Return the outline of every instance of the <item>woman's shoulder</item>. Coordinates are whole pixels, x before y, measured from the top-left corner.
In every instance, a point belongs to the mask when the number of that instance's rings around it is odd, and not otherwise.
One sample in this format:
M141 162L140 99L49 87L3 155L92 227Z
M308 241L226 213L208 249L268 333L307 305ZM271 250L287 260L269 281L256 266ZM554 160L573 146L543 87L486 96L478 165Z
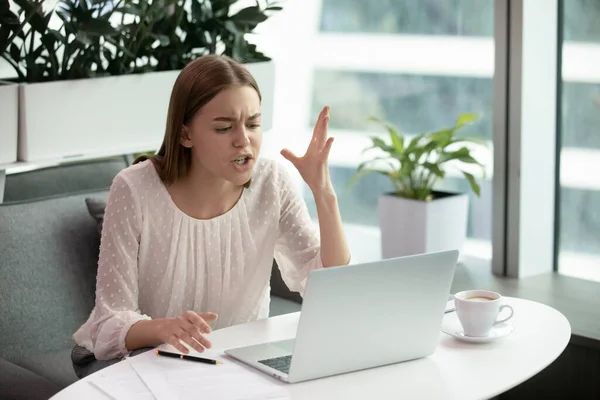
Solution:
M256 186L279 187L283 185L289 184L290 180L292 180L292 176L288 170L288 167L279 161L271 158L266 158L264 159L259 159L255 167L252 179L252 184L256 183Z
M156 174L154 166L150 160L146 160L127 167L120 171L113 180L113 185L128 185L131 191L136 191L143 187L152 186Z
M295 172L294 168L291 164L287 165L275 159L259 159L255 167L250 186L252 194L251 197L266 201L271 201L275 198L279 198L286 197L289 192L300 188L301 182L301 177Z

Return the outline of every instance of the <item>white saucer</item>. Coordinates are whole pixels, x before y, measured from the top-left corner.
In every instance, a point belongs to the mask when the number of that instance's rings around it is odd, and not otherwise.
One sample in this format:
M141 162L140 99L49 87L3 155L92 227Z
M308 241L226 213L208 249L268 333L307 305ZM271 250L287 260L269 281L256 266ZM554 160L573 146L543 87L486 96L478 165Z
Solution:
M441 331L461 341L471 343L489 343L505 337L509 335L513 332L514 328L508 321L494 326L487 337L470 337L465 335L462 327L458 319L456 312L450 312L444 316L441 328Z

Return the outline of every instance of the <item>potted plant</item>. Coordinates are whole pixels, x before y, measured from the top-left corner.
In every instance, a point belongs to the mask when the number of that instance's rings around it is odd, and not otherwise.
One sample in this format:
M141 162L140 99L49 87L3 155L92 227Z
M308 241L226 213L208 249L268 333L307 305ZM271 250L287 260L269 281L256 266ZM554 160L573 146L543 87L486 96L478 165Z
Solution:
M479 197L481 191L474 174L480 171L485 178L485 168L473 155L473 145L486 145L483 141L473 138L459 137L459 131L478 120L478 116L473 114L461 114L453 126L415 136L410 139L391 124L373 117L369 119L384 126L389 137L387 141L378 136L371 137L372 145L364 150L377 151L376 155L359 165L351 184L361 177L371 173L379 173L389 178L394 188L393 192L382 194L379 199L378 208L381 236L382 257L387 258L454 249L461 250L466 239L469 198L467 193L451 193L437 190L436 185L446 178L447 170L454 168L466 178L473 193Z
M203 54L226 54L246 62L268 99L273 91L273 66L269 59L246 41L245 36L268 17L268 13L280 9L268 1L245 8L236 13L229 11L237 0L158 0L151 2L132 0L102 0L94 1L60 0L53 10L34 9L34 17L26 24L22 35L16 38L17 45L3 54L16 71L21 83L20 98L19 159L26 161L131 153L157 148L162 140L171 89L180 69L188 62ZM35 5L33 0L15 0L22 21ZM266 100L263 113L268 130L272 104Z

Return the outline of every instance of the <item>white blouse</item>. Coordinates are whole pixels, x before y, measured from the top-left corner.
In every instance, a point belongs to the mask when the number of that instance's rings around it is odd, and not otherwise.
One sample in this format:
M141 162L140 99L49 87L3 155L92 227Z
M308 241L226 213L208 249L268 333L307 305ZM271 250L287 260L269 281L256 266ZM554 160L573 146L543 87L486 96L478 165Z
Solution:
M215 329L269 317L270 277L274 256L281 271L282 277L290 290L302 293L310 270L322 267L318 230L310 218L305 203L284 167L272 160L259 160L255 166L252 182L232 209L222 215L206 220L192 218L177 208L151 162L145 161L124 169L115 177L111 186L104 218L98 267L95 306L86 322L73 336L74 342L94 353L97 359L112 359L126 355L125 337L130 327L141 319L176 317L188 310L219 313L219 319L210 325Z

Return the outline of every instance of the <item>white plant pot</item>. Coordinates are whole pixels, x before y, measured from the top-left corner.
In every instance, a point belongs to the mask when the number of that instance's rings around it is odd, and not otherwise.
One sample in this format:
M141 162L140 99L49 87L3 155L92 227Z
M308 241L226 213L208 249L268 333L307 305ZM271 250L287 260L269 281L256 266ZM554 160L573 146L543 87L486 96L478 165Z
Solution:
M389 258L448 250L462 250L466 239L469 198L467 194L454 194L431 201L417 201L386 194L379 197L379 212L381 235L381 244L382 258Z
M0 82L0 165L14 163L17 159L18 125L18 110L19 92L17 84L5 83Z
M40 161L50 159L74 159L87 156L116 155L158 149L164 137L170 95L179 71L168 71L100 78L52 82L21 85L19 144L18 159L25 161ZM256 79L263 95L263 130L270 129L272 122L274 75L274 66L272 62L246 64Z

